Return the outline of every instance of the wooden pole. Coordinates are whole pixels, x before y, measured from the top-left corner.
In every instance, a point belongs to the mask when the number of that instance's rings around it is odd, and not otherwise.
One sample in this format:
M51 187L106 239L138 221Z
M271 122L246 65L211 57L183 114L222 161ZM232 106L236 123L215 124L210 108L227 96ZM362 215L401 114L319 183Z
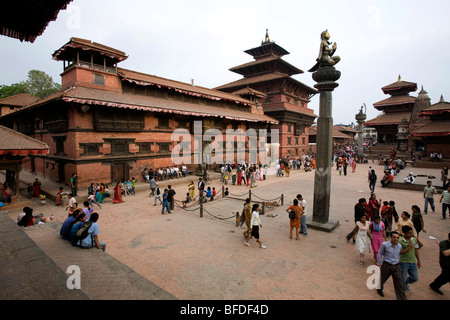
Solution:
M282 193L281 198L281 205L283 205L284 201L284 196Z
M222 184L222 197L226 196L224 194L224 187Z
M249 198L251 202L251 188L249 191Z

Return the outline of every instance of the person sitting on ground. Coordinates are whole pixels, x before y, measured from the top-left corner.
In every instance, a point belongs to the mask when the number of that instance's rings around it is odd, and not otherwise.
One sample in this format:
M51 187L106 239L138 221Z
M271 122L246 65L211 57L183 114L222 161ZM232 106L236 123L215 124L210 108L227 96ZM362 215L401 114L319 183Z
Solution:
M75 223L77 218L80 213L80 210L78 209L73 212L71 216L70 216L64 221L60 230L60 237L65 240L70 240L70 232L74 223Z
M389 184L393 182L394 178L392 174L388 171L385 171L385 174L382 180L380 181L383 188L386 188L388 185Z
M69 196L70 197L68 205L66 208L67 211L68 209L68 215L70 216L77 207L77 201L75 197L74 197L72 193L70 193Z
M89 221L93 222L88 231L88 236L82 240L80 240L78 244L82 248L93 248L94 246L105 251L106 249L106 245L104 242L100 241L98 236L99 234L99 227L97 222L99 218L99 217L98 213L94 212L95 213L92 213Z
M209 199L210 201L212 197L212 191L210 186L208 186L207 189L206 193L205 202Z
M6 199L7 204L8 203L11 203L11 200L12 194L11 190L8 185L3 191L3 195Z
M33 215L33 209L29 207L24 207L23 210L23 214L20 214L18 220L20 220L16 223L20 226L26 227L31 226L36 224L40 224L52 221L55 217L52 215L49 217L44 217L43 213L40 213L36 215Z
M83 202L84 208L82 211L86 216L88 221L89 219L90 221L90 217L93 212L93 208L90 205L89 201L85 201Z
M186 193L186 197L185 201L182 201L183 207L184 208L186 208L186 204L189 203L190 203L191 199L190 195L188 194L190 193Z
M71 228L70 233L70 241L74 246L77 245L77 240L78 242L76 235L77 231L81 228L82 224L86 221L86 216L84 213L80 213L77 217L74 223Z
M410 172L408 176L404 179L404 182L410 184L414 184L415 182L415 178L413 172Z

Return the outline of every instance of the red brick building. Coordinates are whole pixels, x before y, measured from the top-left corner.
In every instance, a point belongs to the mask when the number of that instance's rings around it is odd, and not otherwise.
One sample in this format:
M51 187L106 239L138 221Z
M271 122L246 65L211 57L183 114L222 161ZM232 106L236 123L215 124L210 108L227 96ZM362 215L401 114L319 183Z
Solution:
M450 103L444 100L442 95L439 102L428 107L420 112L418 116L425 119L425 124L414 129L410 134L416 139L422 139L424 143L426 156L429 157L431 153L442 153L444 161L449 162L450 160Z
M13 112L17 110L38 100L39 100L39 97L26 93L22 93L12 96L1 99L0 100L0 116L3 115Z
M255 61L231 68L230 71L241 74L243 78L233 82L220 86L215 89L243 96L251 96L258 106L263 109L264 113L278 120L279 124L273 124L270 128L279 130L279 151L281 158L289 155L298 156L308 153L309 147L308 132L316 117L313 110L307 107L310 100L318 91L291 77L304 72L281 58L290 53L270 40L267 31L265 39L259 47L244 51L253 57Z
M68 183L72 173L77 173L80 187L86 186L93 180L106 183L111 183L133 177L140 178L144 168L158 168L172 166L171 152L177 143L171 136L175 129L185 129L193 135L194 121L201 121L203 133L207 128L217 128L223 132L227 129L265 129L278 121L266 115L252 102L237 95L171 80L118 67L119 63L128 58L124 52L101 44L78 38L71 38L69 42L53 53L53 59L63 61L62 86L60 91L14 112L0 117L1 124L46 143L50 148L49 155L32 155L29 169L61 183ZM195 161L192 161L191 170L196 169Z

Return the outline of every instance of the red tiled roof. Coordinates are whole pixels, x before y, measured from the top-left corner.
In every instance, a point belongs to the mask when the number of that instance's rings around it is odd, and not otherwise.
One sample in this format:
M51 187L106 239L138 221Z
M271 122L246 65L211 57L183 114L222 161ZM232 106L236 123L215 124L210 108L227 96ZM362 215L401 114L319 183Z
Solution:
M417 89L417 85L416 83L404 81L400 80L383 87L382 88L383 91L390 91L402 88L405 88L410 87L412 91L418 90Z
M441 114L445 112L450 112L450 103L442 100L441 101L428 107L420 112L419 115L420 116L424 116L436 114Z
M388 125L395 125L400 124L404 117L409 123L411 115L411 112L393 112L391 113L385 113L373 119L366 121L365 124L367 126Z
M39 1L31 0L22 0L20 1L11 1L7 2L8 6L3 6L2 10L0 10L0 34L23 41L34 42L36 38L42 34L50 22L56 20L58 14L60 10L64 10L72 0L43 0Z
M69 88L51 95L16 112L22 112L34 107L54 101L59 100L91 105L100 105L112 107L125 108L154 112L160 112L203 117L212 117L223 118L242 121L257 122L278 123L277 120L263 114L253 113L238 110L234 110L217 107L172 100L148 96L131 94L102 90L79 86ZM7 118L10 114L2 116Z
M318 92L317 90L291 77L287 74L277 72L273 72L275 73L266 74L258 76L243 78L233 82L214 88L214 89L219 90L244 87L250 86L253 84L265 82L282 79L287 79L292 81L298 85L306 89L313 94L317 94Z
M49 146L45 143L8 128L0 125L0 155L10 154L11 155L25 155L48 154L49 150Z
M416 136L449 136L450 134L450 125L449 121L433 121L420 127L411 132L411 135Z
M107 56L116 60L117 61L122 61L127 59L127 55L122 51L115 49L111 47L84 39L80 38L72 37L69 42L64 45L59 49L52 54L52 58L55 60L63 60L70 61L74 55L73 50L79 48L83 50L91 50Z
M268 105L263 105L264 112L283 111L289 111L295 113L297 113L312 117L317 118L317 115L314 114L313 110L304 108L290 106L284 103L279 103L281 104L266 106Z
M22 107L30 104L40 99L39 98L39 97L26 93L21 93L19 94L18 94L1 99L0 100L0 105L9 106L15 106Z
M152 85L172 89L185 94L207 98L214 100L226 100L247 105L251 104L251 102L239 96L221 91L198 86L194 86L191 84L181 82L139 72L118 68L118 74L127 81L136 83L140 85Z
M261 91L255 90L249 87L248 87L241 89L234 92L231 94L237 95L250 94L254 95L258 97L264 98L268 96L267 95Z
M127 108L155 112L162 112L185 115L190 115L202 117L212 117L225 118L235 120L256 122L261 121L271 123L277 123L277 120L263 114L259 114L242 111L185 102L166 99L148 96L130 94L107 91L83 87L77 87L66 93L61 99L67 102L75 102L84 104L103 105L112 107Z
M352 139L352 136L344 133L341 131L340 130L340 126L333 126L333 130L332 135L333 138L348 139ZM309 135L317 135L317 126L312 126L309 131Z
M303 73L305 72L301 70L280 58L281 57L273 56L269 56L251 62L234 67L229 69L230 71L235 72L241 74L245 74L241 70L261 64L264 64L276 61L281 64L292 70L292 74L296 74Z
M411 96L405 95L401 95L397 96L393 96L375 103L373 105L375 108L384 106L397 105L407 104L411 104L415 103L416 99L416 98Z

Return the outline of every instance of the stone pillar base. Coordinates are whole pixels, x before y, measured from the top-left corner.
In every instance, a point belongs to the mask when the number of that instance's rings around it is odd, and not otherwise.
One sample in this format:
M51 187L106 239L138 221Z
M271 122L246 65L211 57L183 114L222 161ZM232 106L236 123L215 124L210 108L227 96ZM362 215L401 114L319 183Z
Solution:
M329 219L327 222L323 223L316 222L309 218L308 216L307 223L307 227L311 229L328 232L330 233L331 232L336 228L337 228L339 224L339 220Z

